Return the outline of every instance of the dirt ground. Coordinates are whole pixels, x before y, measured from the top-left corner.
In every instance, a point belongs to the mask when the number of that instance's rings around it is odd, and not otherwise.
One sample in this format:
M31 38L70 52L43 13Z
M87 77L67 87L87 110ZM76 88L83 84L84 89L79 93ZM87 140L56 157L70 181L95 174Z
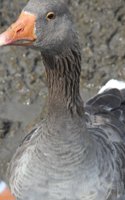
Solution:
M23 137L25 133L24 129L27 125L40 120L43 116L47 90L44 68L41 61L41 57L39 53L29 49L13 47L8 47L4 48L0 48L0 178L5 179L5 173L7 165L13 153ZM76 22L76 26L79 32L82 49L82 55L83 59L82 63L81 86L81 90L82 96L86 99L92 95L102 85L111 78L116 78L120 80L125 80L125 0L119 0L68 0L68 5L74 17L74 21ZM0 0L0 32L4 31L17 17L27 1L25 0L17 1L19 0Z

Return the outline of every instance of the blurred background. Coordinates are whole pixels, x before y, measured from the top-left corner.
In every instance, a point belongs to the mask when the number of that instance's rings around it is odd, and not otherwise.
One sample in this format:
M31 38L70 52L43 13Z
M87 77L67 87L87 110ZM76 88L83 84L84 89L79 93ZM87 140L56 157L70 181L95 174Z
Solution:
M6 180L5 172L10 159L27 131L31 129L33 125L42 119L45 112L44 108L46 103L47 90L47 86L44 69L41 59L40 53L27 48L17 47L2 47L0 50L0 179ZM82 58L81 93L85 101L97 92L100 87L107 81L112 78L116 78L120 80L125 80L125 0L68 0L68 5L74 17L74 20L79 33L82 49ZM21 10L28 0L17 1L19 0L0 0L0 32L4 31L11 23L15 21Z

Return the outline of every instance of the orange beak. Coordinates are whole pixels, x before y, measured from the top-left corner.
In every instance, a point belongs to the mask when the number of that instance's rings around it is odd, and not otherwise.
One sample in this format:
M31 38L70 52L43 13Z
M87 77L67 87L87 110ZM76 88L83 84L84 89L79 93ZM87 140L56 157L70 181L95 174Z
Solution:
M35 26L36 16L30 13L22 11L22 12L17 21L8 28L4 33L0 34L0 46L11 45L28 46L32 44L36 39L35 30Z

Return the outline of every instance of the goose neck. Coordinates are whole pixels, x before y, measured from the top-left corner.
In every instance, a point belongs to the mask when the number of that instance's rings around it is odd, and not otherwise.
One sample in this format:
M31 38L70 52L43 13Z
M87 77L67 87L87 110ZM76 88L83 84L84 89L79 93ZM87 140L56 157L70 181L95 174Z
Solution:
M58 111L62 113L69 113L72 115L76 115L83 116L84 114L83 102L80 95L79 86L80 81L81 63L81 56L80 51L76 50L73 50L69 49L64 53L60 55L52 56L43 56L43 59L46 71L47 78L48 88L49 93L48 100L49 113L58 112Z

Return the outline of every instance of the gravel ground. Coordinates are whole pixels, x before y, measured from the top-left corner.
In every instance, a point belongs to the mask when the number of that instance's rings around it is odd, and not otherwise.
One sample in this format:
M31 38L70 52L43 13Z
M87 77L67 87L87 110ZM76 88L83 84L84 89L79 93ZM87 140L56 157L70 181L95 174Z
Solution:
M0 48L0 178L4 178L7 164L16 148L20 142L25 133L24 129L28 124L32 124L32 121L39 121L42 117L46 98L47 90L44 68L42 65L40 53L24 48L10 47ZM82 95L86 99L92 95L102 85L111 78L116 78L121 80L125 80L125 0L68 0L69 6L74 16L74 20L79 31L82 48L83 61L82 62L81 89ZM20 1L16 0L0 0L0 32L4 31L17 17L27 1L25 0Z

